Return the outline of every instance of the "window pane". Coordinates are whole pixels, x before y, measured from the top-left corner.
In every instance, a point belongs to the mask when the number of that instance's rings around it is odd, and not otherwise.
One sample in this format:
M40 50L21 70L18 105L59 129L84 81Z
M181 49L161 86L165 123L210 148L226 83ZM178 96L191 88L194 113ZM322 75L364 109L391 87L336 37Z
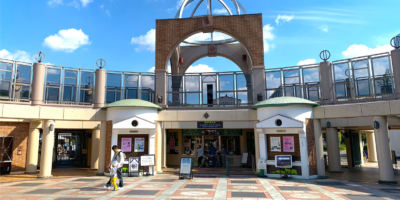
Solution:
M20 99L28 99L30 98L29 94L30 86L21 86L20 93Z
M248 74L244 75L246 74L239 74L241 75L237 75L237 90L240 91L248 90L252 90L251 83L252 85L252 75ZM249 82L249 86L247 85Z
M11 72L1 71L0 72L0 96L3 97L8 97L9 95L10 86Z
M106 103L112 103L116 101L119 101L120 99L120 92L106 92Z
M213 104L213 103L217 97L216 96L216 84L214 83L203 83L203 104Z
M233 75L222 75L219 77L220 85L220 91L233 91L234 89Z
M185 76L185 86L186 92L196 92L200 91L200 85L199 80L200 80L199 76Z
M301 97L300 96L300 87L298 86L291 86L289 87L285 87L285 96Z
M87 88L85 89L92 88L93 88L94 82L93 73L89 72L81 72L80 77L81 75L80 86L82 88ZM90 87L91 86L93 87Z
M339 84L335 86L336 90L336 94L337 98L346 97L351 97L350 88L348 85L349 84Z
M63 101L76 101L75 92L76 94L76 87L70 86L64 86L63 97Z
M348 63L344 63L340 64L334 65L334 77L336 82L340 82L345 80L348 79L350 74L349 73L348 67Z
M281 88L281 72L279 71L277 72L270 72L266 73L266 82L267 86L266 84L267 89Z
M282 95L282 91L281 89L277 89L275 90L268 90L267 93L267 99L278 97L284 96Z
M29 66L22 65L18 65L17 68L17 82L23 83L26 84L30 84L31 71L31 67Z
M87 103L92 103L93 95L93 90L80 90L80 102Z
M65 70L64 74L65 72L65 77L68 78L75 78L76 80L77 76L77 71L73 71Z
M182 93L168 93L168 105L174 106L178 106L182 105Z
M359 80L356 80L356 84L357 94L359 96L370 95L369 80L367 79L363 79Z
M182 76L168 76L168 82L167 91L170 92L181 92L182 90Z
M59 99L59 89L57 88L46 88L46 99L44 100L51 101L58 101Z
M107 90L120 90L121 88L121 74L107 74Z
M319 100L319 92L318 87L310 87L306 89L307 93L307 98L310 100Z
M387 57L384 57L380 58L372 59L372 62L374 74L376 76L382 75L386 75L390 74L390 69L389 58Z
M145 89L151 89L149 90L154 91L155 80L155 76L142 76L141 78L141 82L142 90Z
M392 84L392 80L390 79L383 79L381 80L375 80L375 87L376 93L377 95L384 94L392 94L393 92Z
M126 86L125 93L125 99L135 99L139 98L137 97L138 91L135 87L135 89L128 89Z
M235 100L234 93L232 92L224 92L226 93L221 92L220 94L219 103L221 105L233 105L235 104ZM218 104L217 103L214 99L214 104Z
M137 88L138 86L138 80L139 76L137 75L125 75L125 87L131 88L135 87L133 88Z
M354 70L354 76L356 79L359 78L364 77L368 77L368 69L357 69L359 70Z
M355 69L368 68L368 60L362 60L354 62L353 63L353 69Z
M48 68L47 69L46 85L49 86L59 86L60 82L60 75L61 71L60 69Z
M151 93L143 92L141 93L142 97L141 99L146 101L153 102L154 102L154 93Z
M190 93L186 94L186 104L191 105L199 105L200 103L200 94L198 93Z
M249 92L238 92L237 104L251 104L253 103L252 96L253 98L251 91L249 95Z
M303 75L304 81L305 83L312 82L318 82L320 81L319 68L306 68L304 69L303 70Z
M12 63L8 63L0 62L0 69L3 70L10 70L11 71L13 67L11 66L13 66Z

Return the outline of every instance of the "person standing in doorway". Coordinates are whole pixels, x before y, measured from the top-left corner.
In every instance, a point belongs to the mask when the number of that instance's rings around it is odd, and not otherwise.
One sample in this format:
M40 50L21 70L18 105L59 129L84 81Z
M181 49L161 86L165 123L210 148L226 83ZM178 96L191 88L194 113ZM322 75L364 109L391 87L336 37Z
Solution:
M113 150L115 154L114 155L109 166L111 166L111 163L115 164L115 166L117 169L117 176L119 180L119 185L118 189L123 189L123 180L122 171L123 163L125 159L125 155L115 144L113 147L112 145L112 150ZM111 183L111 177L110 179L104 187L104 188L109 189L110 189Z
M198 162L198 167L200 168L202 166L202 162L204 155L204 150L201 146L200 144L196 151Z
M225 156L227 153L226 149L222 143L221 155L221 159L222 163L221 161L223 167L227 166L226 165L226 161L225 158L226 160Z

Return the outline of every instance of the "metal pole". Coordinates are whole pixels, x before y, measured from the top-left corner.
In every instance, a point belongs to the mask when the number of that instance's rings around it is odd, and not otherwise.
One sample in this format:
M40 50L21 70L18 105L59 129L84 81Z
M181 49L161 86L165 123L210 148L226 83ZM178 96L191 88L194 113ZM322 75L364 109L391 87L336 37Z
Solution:
M229 158L226 158L226 164L227 172L227 176L229 176Z

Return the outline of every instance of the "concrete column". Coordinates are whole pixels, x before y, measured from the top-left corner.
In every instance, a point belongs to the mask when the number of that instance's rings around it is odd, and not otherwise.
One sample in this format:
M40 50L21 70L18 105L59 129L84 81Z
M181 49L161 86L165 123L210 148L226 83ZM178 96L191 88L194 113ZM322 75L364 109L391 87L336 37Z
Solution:
M53 151L54 145L54 134L55 126L54 128L55 123L54 120L45 120L43 126L42 145L41 154L40 167L40 171L38 177L39 178L52 178L52 176L51 171L52 173L53 154L54 150Z
M253 67L252 71L254 87L253 85L254 91L254 104L258 103L259 102L257 97L260 93L262 96L262 100L265 100L266 98L266 93L265 88L266 90L265 79L265 66L253 66Z
M163 173L162 168L162 132L161 123L163 122L157 122L156 125L157 125L156 138L156 170L158 174Z
M375 136L373 131L370 131L366 132L367 141L368 155L368 162L374 162L374 163L378 162L377 158L376 147Z
M37 170L38 158L39 146L39 142L40 134L39 129L34 129L36 128L32 129L29 129L28 144L27 154L26 167L26 174L34 174L38 173Z
M106 121L102 121L101 123L100 136L100 144L98 145L99 149L98 148L99 156L98 170L97 174L98 176L102 176L104 175L105 165L105 156L106 138L107 123Z
M321 86L322 104L332 104L334 101L334 87L332 75L332 66L331 62L327 61L328 62L321 62L320 65Z
M45 69L45 64L41 63L34 63L33 68L32 88L31 97L31 105L34 106L42 105L43 101L44 83L44 78L46 67Z
M166 75L167 71L164 69L158 69L156 70L155 71L155 81L156 79L155 88L156 96L155 100L155 104L156 104L163 108L166 108L167 106L168 99L166 91L166 81L167 83L166 77L167 79ZM157 96L163 97L161 102L158 101Z
M341 165L340 152L339 145L338 132L337 128L327 128L326 133L328 152L329 171L332 172L342 172Z
M163 164L162 167L166 168L167 166L167 160L166 162L167 156L167 142L166 131L164 127L165 127L165 122L162 122L163 126L162 127L162 155L163 155L162 160Z
M263 134L262 129L255 129L254 131L255 147L255 160L257 164L259 158L261 157L260 152L261 154L260 150L261 151L260 145L259 134ZM259 174L260 170L257 168L256 169L256 170ZM267 158L268 157L264 158L267 159Z
M363 149L364 149L362 138L362 134L360 130L358 134L359 136L360 148L361 160L361 164L363 167L364 163L364 156L363 151L364 153Z
M400 49L395 50L391 51L391 57L393 69L394 80L395 80L396 96L397 99L400 99Z
M93 129L95 130L92 130L92 138L91 155L91 165L90 163L91 169L97 170L99 166L99 154L100 139L101 131L97 129Z
M377 116L373 118L374 122L376 121L379 125L378 129L375 128L374 131L376 142L376 147L378 158L379 175L380 175L379 183L397 183L394 178L394 172L391 157L390 141L389 136L388 125L386 116Z
M313 120L314 124L314 133L315 141L316 155L317 173L319 178L326 178L325 167L324 159L323 142L322 132L321 123L319 119L315 119Z
M97 69L95 73L95 93L94 104L94 108L102 108L105 104L105 99L106 81L106 70L102 69Z

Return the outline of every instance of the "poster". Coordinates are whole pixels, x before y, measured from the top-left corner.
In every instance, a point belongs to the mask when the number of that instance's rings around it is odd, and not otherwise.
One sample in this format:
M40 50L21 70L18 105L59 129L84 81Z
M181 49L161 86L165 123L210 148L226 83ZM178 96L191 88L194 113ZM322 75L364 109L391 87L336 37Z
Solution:
M144 155L140 156L140 165L145 167L150 166L155 166L155 156L153 155Z
M282 168L291 168L292 166L292 156L290 155L275 155L275 167Z
M258 169L266 169L266 162L264 158L259 158L258 161L257 165Z
M181 174L191 174L191 163L192 159L190 158L181 158L180 173Z
M135 141L134 152L144 152L145 139L143 138L135 138Z
M175 139L170 139L170 143L169 148L170 150L174 150L175 148Z
M129 172L139 172L139 157L130 157L129 160Z
M241 164L246 164L248 159L248 152L243 152L241 162Z
M131 147L132 143L132 138L122 138L121 141L122 139L121 144L121 150L124 152L131 152L132 148L131 149L132 145Z
M294 137L283 137L283 152L294 152Z
M271 152L281 152L281 144L280 137L270 137L270 144Z

